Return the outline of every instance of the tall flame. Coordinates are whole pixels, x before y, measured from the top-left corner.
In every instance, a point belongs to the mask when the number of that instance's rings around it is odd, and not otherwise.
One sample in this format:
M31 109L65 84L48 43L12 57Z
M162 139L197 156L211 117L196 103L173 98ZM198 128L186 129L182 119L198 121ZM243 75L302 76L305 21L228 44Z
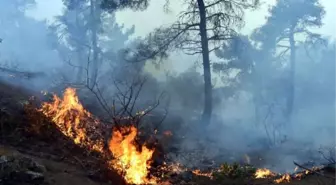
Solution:
M98 152L104 153L104 138L102 132L102 124L89 113L80 103L75 89L71 88L67 88L65 91L62 99L55 95L53 97L53 102L50 103L46 102L42 104L41 112L52 120L63 134L73 140L77 144ZM109 149L116 159L109 162L113 168L116 168L124 177L127 182L131 184L142 184L155 183L155 180L147 178L148 174L148 170L154 150L151 150L144 146L142 146L139 152L134 142L138 132L135 127L131 126L132 127L124 127L120 130L115 129L109 142Z
M109 148L110 150L118 160L117 163L113 163L114 168L125 173L125 179L128 183L135 184L144 184L155 183L155 180L147 178L148 174L148 170L154 150L151 150L144 146L141 147L141 152L137 150L136 144L134 144L137 133L137 129L132 126L130 127L121 128L121 130L116 130L113 132L113 136L109 143ZM124 134L129 133L126 135Z
M91 114L87 111L84 108L80 102L76 94L76 90L72 88L67 88L65 91L62 99L55 95L53 95L53 103L48 103L46 102L42 104L42 108L39 110L41 111L54 122L61 132L66 136L72 139L74 143L82 146L89 147L91 149L101 151L103 148L103 136L96 139L95 140L91 139L94 135L100 134L98 129L99 125L98 120L93 119ZM87 134L91 132L91 135Z

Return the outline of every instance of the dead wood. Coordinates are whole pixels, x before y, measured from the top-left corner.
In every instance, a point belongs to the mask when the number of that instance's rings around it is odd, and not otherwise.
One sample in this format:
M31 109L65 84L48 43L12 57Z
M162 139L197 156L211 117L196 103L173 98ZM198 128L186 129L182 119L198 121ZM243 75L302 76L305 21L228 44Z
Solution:
M312 169L310 169L299 164L294 161L293 160L294 165L295 165L300 168L304 169L314 174L315 174L328 178L336 180L336 178L331 176L326 175L322 173Z

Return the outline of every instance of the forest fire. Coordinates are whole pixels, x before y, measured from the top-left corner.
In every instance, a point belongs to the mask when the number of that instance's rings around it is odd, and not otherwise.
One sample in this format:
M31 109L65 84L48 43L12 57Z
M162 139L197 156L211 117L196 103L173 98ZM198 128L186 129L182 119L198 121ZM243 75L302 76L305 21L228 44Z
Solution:
M137 129L132 126L130 127L125 127L120 130L114 129L113 136L109 143L109 149L113 154L117 160L111 163L113 167L121 172L125 172L125 179L128 183L137 184L149 184L156 183L154 179L147 179L148 173L148 169L150 166L151 160L154 150L151 150L144 146L141 147L141 152L137 150L136 144L134 144L137 133Z
M102 134L101 123L96 119L86 110L84 108L77 97L75 89L71 88L67 88L62 99L55 95L53 97L53 102L49 103L45 102L40 110L55 123L60 131L66 136L73 140L76 144L102 153L106 152L103 147L105 142ZM122 174L127 183L132 184L146 184L155 183L155 179L148 179L148 168L154 151L142 146L140 152L137 148L134 142L138 132L136 128L132 126L120 128L121 130L113 129L112 137L109 142L109 149L115 158L114 160L108 162L110 166Z
M62 99L55 95L53 95L53 102L49 103L48 102L44 102L40 111L54 122L60 131L66 136L72 139L74 143L87 148L93 150L100 152L102 151L104 146L103 137L95 137L95 139L91 139L97 134L101 135L98 128L100 126L98 120L94 119L90 113L84 109L77 96L75 89L71 88L67 88Z
M291 176L289 174L285 174L279 178L273 181L276 183L290 182L291 180Z
M278 175L268 169L264 168L265 169L257 169L256 173L255 174L255 178L257 179L264 178L275 177ZM285 174L280 177L274 180L274 183L279 184L279 183L290 182L291 180L291 176L289 174Z
M142 145L137 142L137 135L139 132L135 126L122 126L111 130L111 137L106 137L106 134L103 134L108 128L83 107L79 100L75 89L71 88L67 88L64 93L62 99L54 94L53 101L43 103L39 111L52 120L57 127L64 135L72 140L76 144L84 148L89 152L94 151L100 153L102 158L107 163L110 170L116 170L128 184L158 184L161 180L149 173L153 158L154 150ZM272 178L274 183L290 182L292 178L300 180L303 174L299 173L294 176L287 174L282 175L274 173L268 169L265 168L261 169L257 169L253 177L257 179ZM157 169L164 174L179 174L190 170L177 163L169 165L165 163ZM212 172L208 173L201 172L199 169L191 171L194 175L207 177L214 180ZM172 131L166 131L162 134L167 137L172 137ZM109 154L112 154L113 160Z
M276 175L271 171L269 169L265 169L266 168L262 169L257 169L256 173L255 174L255 178L263 178L272 177Z

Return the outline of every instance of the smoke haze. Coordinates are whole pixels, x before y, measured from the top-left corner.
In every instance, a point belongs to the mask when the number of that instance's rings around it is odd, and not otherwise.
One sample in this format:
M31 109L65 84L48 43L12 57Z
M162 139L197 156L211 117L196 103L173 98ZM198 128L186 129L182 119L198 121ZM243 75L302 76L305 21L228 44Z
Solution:
M271 168L281 172L294 170L293 161L305 162L313 160L317 163L324 162L318 152L320 147L335 148L335 26L333 22L335 2L325 0L320 3L325 6L326 14L323 27L318 30L330 43L327 47L318 44L317 49L309 48L308 53L312 54L308 57L303 45L298 46L295 84L296 88L294 108L291 124L287 124L283 117L284 96L286 96L286 76L288 72L284 66L272 68L261 66L260 73L264 75L263 80L270 92L261 104L253 99L253 92L260 91L261 95L265 90L246 81L239 82L239 87L233 86L230 75L222 73L213 73L214 92L213 118L209 128L204 129L201 123L197 122L203 109L203 80L200 56L187 56L179 52L173 53L159 67L149 62L131 66L120 59L119 50L127 46L132 46L133 42L151 32L154 28L174 22L176 15L184 8L172 3L171 13L166 15L162 12L164 3L154 1L147 11L141 12L122 11L109 16L101 14L101 21L108 23L100 27L97 41L101 51L98 79L101 79L101 86L109 99L116 90L111 79L130 79L135 75L145 74L150 77L141 95L142 103L157 96L163 91L170 95L169 113L161 129L171 129L179 137L185 137L176 147L183 153L202 150L199 154L210 160L246 162L243 155L247 154L251 159L251 163ZM23 4L19 7L11 0L0 1L0 39L0 67L13 70L44 74L32 79L12 78L9 73L0 71L1 80L33 90L51 90L58 81L75 82L85 79L86 74L74 66L81 65L85 67L89 57L93 57L91 49L84 45L91 45L89 34L83 30L85 26L74 29L70 26L75 24L75 11L66 10L59 1L37 1L37 4ZM258 11L246 14L246 25L239 34L250 35L258 27L264 25L268 7L264 5ZM203 165L201 159L178 155L173 158L191 167ZM260 58L252 55L247 56L249 61L257 62ZM224 59L214 55L211 60L215 62ZM256 104L260 105L260 115L256 114ZM83 23L90 13L83 13ZM290 57L286 56L283 62L288 63ZM166 105L158 108L159 113ZM82 41L84 46L77 47ZM267 5L275 5L274 1ZM145 24L140 19L146 20Z

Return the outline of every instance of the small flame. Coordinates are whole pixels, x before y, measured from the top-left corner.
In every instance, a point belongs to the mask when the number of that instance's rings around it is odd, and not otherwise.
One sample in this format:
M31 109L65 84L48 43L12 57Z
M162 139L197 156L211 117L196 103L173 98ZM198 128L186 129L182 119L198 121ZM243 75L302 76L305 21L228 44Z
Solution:
M255 174L255 178L261 178L274 177L275 175L273 172L268 169L264 168L265 169L257 169L257 170Z
M306 170L304 171L303 171L294 175L294 179L295 178L300 180L301 179L306 175L310 174L310 171Z
M283 176L278 179L274 180L275 183L280 183L287 182L287 183L291 181L291 176L288 174L284 174Z
M187 171L187 170L185 167L184 168L182 164L178 163L174 163L167 165L166 163L164 167L163 165L163 167L165 170L177 173L181 173Z
M192 173L198 176L210 177L208 178L213 179L213 177L212 172L202 172L201 170L197 169L195 170L193 170Z

